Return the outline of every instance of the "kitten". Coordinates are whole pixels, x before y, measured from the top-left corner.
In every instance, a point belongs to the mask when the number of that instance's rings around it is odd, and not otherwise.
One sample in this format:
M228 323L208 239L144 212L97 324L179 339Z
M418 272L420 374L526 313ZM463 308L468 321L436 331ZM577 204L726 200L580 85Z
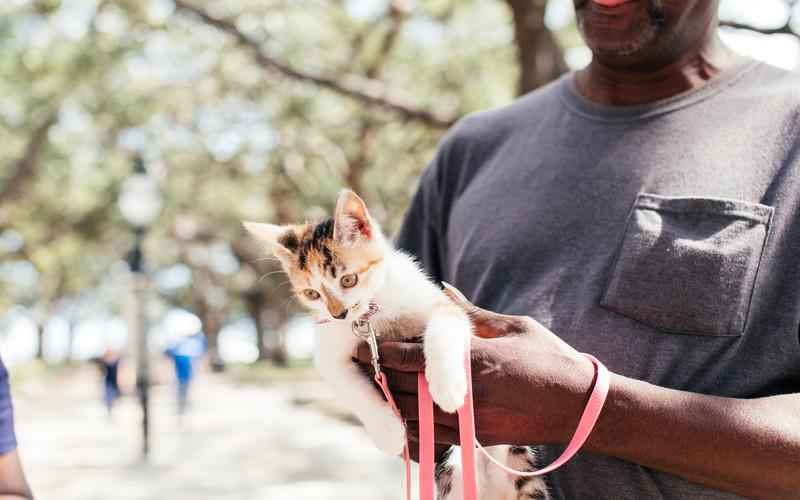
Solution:
M257 239L268 246L288 274L298 300L307 307L318 322L316 363L323 379L364 425L373 442L383 451L392 455L401 454L406 442L405 426L350 357L360 340L352 332L352 324L370 310L370 304L376 304L379 310L370 317L370 322L382 340L389 340L386 332L395 332L396 340L403 340L403 328L391 327L395 321L419 321L424 331L425 374L433 400L445 411L453 413L463 404L467 389L465 368L463 363L472 329L468 316L429 279L412 257L393 248L370 215L363 201L353 191L343 191L339 196L333 218L318 223L286 226L245 222L246 229ZM478 475L481 500L547 499L546 487L540 478L519 479L504 472L479 455ZM460 454L452 449L437 467L438 499L461 499L461 477ZM529 447L495 446L487 449L505 464L521 470L535 470L535 456ZM422 329L409 328L404 331L416 332Z

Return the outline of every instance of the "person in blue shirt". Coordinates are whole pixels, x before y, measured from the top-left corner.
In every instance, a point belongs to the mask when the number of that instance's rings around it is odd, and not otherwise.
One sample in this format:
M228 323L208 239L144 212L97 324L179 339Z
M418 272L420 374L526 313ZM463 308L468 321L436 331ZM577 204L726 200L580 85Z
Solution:
M193 377L193 364L195 359L203 355L206 349L206 340L202 333L197 333L185 337L180 340L173 346L166 350L165 354L173 360L177 385L177 391L178 411L181 416L185 413L188 403L188 393L190 384Z
M32 500L33 496L24 474L17 449L17 442L14 427L13 407L8 373L4 364L0 358L0 500Z

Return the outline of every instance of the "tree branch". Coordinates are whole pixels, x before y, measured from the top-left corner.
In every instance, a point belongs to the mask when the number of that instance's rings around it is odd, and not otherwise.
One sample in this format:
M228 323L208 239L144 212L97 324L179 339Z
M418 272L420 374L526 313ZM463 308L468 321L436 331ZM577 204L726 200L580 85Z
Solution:
M520 0L505 0L511 11L513 19L519 71L518 94L522 95L548 83L555 79L568 70L562 52L553 35L544 23L546 5L545 1Z
M442 117L430 111L418 108L398 97L389 95L383 82L371 79L352 76L339 80L322 75L296 69L264 52L259 43L240 30L230 21L212 16L201 8L191 5L184 0L175 0L176 9L193 14L205 23L233 37L238 45L250 50L259 66L266 70L277 72L289 78L312 83L337 93L368 104L393 111L408 119L418 121L436 128L448 128L455 122L454 118Z
M370 162L370 154L375 142L376 127L377 123L372 116L366 115L362 118L359 128L359 146L356 156L349 163L346 178L346 185L358 193L365 193L363 182L366 171ZM412 2L405 0L395 0L390 4L389 15L390 26L381 43L379 52L367 67L365 74L370 79L379 78L384 66L396 44L402 26L413 6Z
M0 192L0 204L7 204L17 199L24 191L25 184L35 177L36 170L38 166L41 153L47 141L48 132L58 119L58 108L49 114L33 131L26 145L23 155L14 163L13 172L8 179Z
M731 21L722 21L719 23L720 27L750 31L766 35L783 34L789 34L800 38L800 34L796 33L791 27L791 18L782 26L774 28L760 28L748 24Z

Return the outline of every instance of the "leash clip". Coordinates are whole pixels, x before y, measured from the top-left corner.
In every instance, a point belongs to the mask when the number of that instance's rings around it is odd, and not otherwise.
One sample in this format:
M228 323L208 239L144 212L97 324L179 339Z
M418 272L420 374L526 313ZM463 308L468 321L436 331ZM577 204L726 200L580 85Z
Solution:
M378 349L377 334L368 320L359 320L352 323L352 330L355 336L366 341L369 346L372 360L372 365L376 377L380 372L379 353Z

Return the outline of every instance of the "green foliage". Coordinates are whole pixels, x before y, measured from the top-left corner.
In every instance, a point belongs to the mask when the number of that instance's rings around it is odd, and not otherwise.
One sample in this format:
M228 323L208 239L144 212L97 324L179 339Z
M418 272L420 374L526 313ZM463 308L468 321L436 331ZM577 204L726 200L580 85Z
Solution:
M118 307L125 297L125 284L112 271L131 246L132 235L115 206L121 185L130 174L133 153L143 154L164 195L163 213L149 233L145 251L153 271L182 263L192 271L191 286L161 292L167 303L194 309L212 331L234 311L266 312L275 327L285 317L287 290L279 286L283 278L244 234L240 219L283 222L317 218L331 211L337 191L346 184L358 189L389 233L397 228L420 172L431 158L445 127L428 119L368 103L376 97L447 120L510 101L516 93L518 69L511 10L504 1L419 0L411 11L402 10L405 2L346 0L240 0L235 2L168 0L7 1L0 4L0 176L0 237L20 234L24 245L0 251L0 312L16 303L48 309L60 300L90 294L104 307ZM32 288L19 286L12 274L30 262L38 276ZM581 46L574 24L554 33L562 48ZM373 97L344 95L350 90Z
M123 258L133 240L115 205L122 183L130 173L133 152L143 154L164 195L164 211L147 237L146 254L153 270L184 262L192 271L192 288L164 293L167 302L211 314L243 310L241 295L263 289L282 290L269 296L265 308L285 311L286 289L277 287L283 277L256 278L275 268L257 259L260 255L245 236L238 221L243 219L289 221L317 218L330 211L340 187L356 184L388 231L395 231L420 172L432 156L444 128L351 97L303 78L291 78L264 63L251 48L182 8L164 0L10 2L0 9L0 155L0 213L0 232L14 230L22 236L24 246L0 255L0 262L31 262L40 276L33 293L15 288L13 280L0 280L0 309L18 303L47 305L78 294L109 289L110 269ZM296 70L342 82L356 82L357 88L396 98L407 106L452 118L507 102L513 97L517 72L510 13L503 2L421 0L412 12L395 15L388 5L365 12L360 2L311 0L243 0L190 4L231 23L258 46L260 53ZM214 265L214 253L230 255L231 247L239 261L236 267ZM102 298L113 305L124 301L124 289L120 283L114 296ZM45 128L45 141L32 149L36 128Z

